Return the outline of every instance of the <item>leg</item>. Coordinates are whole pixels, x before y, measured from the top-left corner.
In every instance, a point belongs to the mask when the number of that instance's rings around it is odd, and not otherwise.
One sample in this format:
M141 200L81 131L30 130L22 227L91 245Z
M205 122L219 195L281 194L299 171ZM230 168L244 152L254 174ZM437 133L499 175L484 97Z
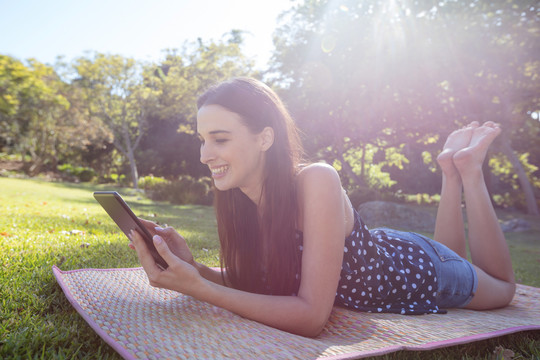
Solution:
M454 163L462 179L469 226L469 246L473 263L477 268L479 282L477 294L468 307L479 309L498 307L506 305L511 301L515 290L515 282L508 245L501 229L495 212L483 177L482 166L489 146L500 132L500 128L492 122L487 122L481 126L474 129L470 143L467 147L456 152L453 157Z
M478 127L478 123L474 122L465 127L451 133L446 141L442 151L437 158L437 160L443 172L441 196L437 214L434 237L434 240L445 245L462 257L466 259L466 242L461 204L462 192L462 181L458 170L454 164L453 158L456 153L468 146L471 140L474 129Z
M470 303L465 306L465 308L477 310L486 310L499 308L508 305L512 300L514 296L516 287L514 282L509 282L495 278L487 273L479 267L473 264L476 270L478 278L478 287L476 293Z

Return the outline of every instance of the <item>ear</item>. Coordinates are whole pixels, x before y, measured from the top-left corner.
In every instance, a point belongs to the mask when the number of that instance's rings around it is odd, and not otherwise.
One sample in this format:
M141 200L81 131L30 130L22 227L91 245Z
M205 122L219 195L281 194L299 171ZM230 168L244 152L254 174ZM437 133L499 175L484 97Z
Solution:
M265 127L261 132L259 135L260 136L261 146L261 151L266 151L273 145L274 141L274 132L273 128L269 127Z

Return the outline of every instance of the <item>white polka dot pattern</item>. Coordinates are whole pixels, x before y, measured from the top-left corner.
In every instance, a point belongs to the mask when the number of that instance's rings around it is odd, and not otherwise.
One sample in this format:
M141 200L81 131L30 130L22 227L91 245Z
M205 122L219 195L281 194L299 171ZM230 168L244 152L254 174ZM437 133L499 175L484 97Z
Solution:
M438 308L435 301L436 297L437 281L435 269L430 257L415 243L398 236L400 232L392 230L391 235L382 229L369 230L356 212L354 230L345 240L344 257L335 301L336 305L367 312L410 314L441 313L447 312Z

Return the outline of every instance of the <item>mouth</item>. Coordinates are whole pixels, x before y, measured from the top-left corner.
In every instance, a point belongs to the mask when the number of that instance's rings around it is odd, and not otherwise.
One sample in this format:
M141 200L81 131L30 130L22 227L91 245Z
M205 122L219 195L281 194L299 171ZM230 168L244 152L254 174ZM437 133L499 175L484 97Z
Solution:
M210 169L211 171L212 177L217 178L215 177L220 177L222 176L228 171L229 167L228 165L224 165L224 166L215 167Z

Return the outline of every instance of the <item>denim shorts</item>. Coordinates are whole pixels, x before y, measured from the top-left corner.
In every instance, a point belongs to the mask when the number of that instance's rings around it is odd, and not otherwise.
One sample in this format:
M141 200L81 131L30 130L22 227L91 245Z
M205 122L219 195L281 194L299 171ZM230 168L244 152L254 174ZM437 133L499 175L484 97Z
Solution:
M394 233L395 236L413 242L421 247L430 257L434 265L437 276L438 289L436 299L436 304L440 309L457 308L461 308L467 305L473 298L477 289L478 283L478 277L476 271L470 262L463 258L443 244L439 243L420 234L409 232L395 231L384 229L388 233Z

